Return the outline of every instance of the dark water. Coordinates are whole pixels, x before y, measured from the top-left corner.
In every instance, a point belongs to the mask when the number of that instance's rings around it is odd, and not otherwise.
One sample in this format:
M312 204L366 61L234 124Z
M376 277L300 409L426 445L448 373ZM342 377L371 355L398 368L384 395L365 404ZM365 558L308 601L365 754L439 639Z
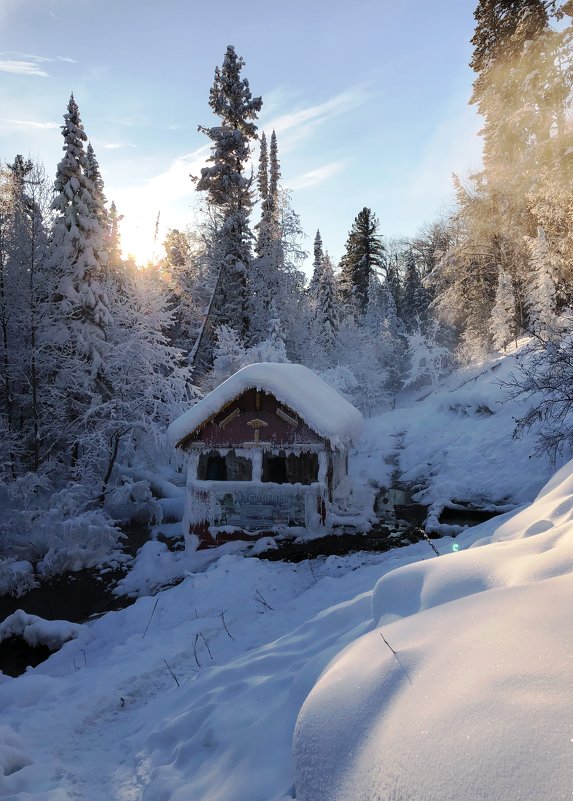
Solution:
M48 620L65 620L76 623L82 623L95 616L131 605L134 600L124 596L114 596L112 590L125 573L121 569L102 573L95 569L85 569L73 573L69 573L43 581L40 586L17 598L10 596L0 596L0 622L19 609ZM27 666L35 666L46 660L51 652L45 647L32 648L20 638L11 638L0 643L0 671L11 676L17 676L24 672ZM125 528L124 551L132 556L149 538L149 529L140 525Z
M123 596L113 596L112 589L124 574L120 571L114 571L101 576L94 570L83 570L74 573L56 577L47 581L20 598L5 596L0 597L0 622L18 609L49 620L65 620L78 623L84 622L95 615L127 607L134 600ZM21 637L12 637L0 643L0 671L10 676L17 676L22 674L29 665L34 667L47 659L52 651L43 646L32 648Z
M21 597L4 596L0 597L0 620L3 620L18 609L49 620L67 620L71 622L83 622L93 615L125 607L131 603L130 599L123 597L117 597L112 594L112 589L124 574L122 571L114 571L101 575L95 570L90 569L55 577L44 582Z
M8 676L16 677L24 673L28 666L34 667L44 661L50 656L51 652L46 646L30 647L22 638L16 637L12 637L0 643L0 670Z
M409 523L416 526L422 526L427 516L428 507L411 501L413 492L402 488L392 488L379 492L375 502L375 511L381 519L395 518ZM475 526L500 514L501 512L470 507L464 508L460 501L461 508L453 509L447 508L440 514L439 522L444 524L466 526Z
M414 527L408 527L401 530L392 529L382 524L376 524L367 534L351 533L333 534L318 538L301 542L287 541L277 541L277 547L256 555L258 558L270 561L284 561L297 563L304 560L311 560L322 556L327 557L333 555L341 556L362 551L384 552L388 550L419 541L421 532Z
M486 521L502 513L496 511L476 509L453 509L445 508L440 516L440 523L444 523L452 525L474 526Z

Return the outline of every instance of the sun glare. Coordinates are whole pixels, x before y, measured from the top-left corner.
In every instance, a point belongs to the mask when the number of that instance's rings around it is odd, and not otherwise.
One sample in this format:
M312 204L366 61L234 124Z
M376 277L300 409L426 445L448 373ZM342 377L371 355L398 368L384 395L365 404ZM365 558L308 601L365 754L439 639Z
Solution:
M152 214L138 212L132 213L126 212L121 222L120 229L122 252L124 258L132 257L138 266L145 266L156 263L163 257L163 249L162 245L165 235L161 228L155 236L156 220Z

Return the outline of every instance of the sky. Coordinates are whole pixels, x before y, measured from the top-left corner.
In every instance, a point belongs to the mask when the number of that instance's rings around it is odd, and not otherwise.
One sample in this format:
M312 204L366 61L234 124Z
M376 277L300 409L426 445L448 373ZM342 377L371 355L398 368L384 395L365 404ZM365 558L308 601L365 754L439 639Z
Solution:
M254 95L264 98L258 131L276 129L283 185L292 190L292 204L307 236L302 245L311 253L315 231L320 228L325 248L338 261L354 218L365 205L375 211L384 237L410 236L452 204L452 172L463 174L481 165L480 119L468 104L473 76L469 66L475 0L353 0L352 4L335 0L249 0L212 3L187 0L0 0L0 160L12 161L17 152L40 160L54 176L63 143L60 128L70 94L73 90L85 128L100 164L107 196L123 215L122 245L142 263L153 255L155 221L161 213L156 256L167 228L192 225L198 214L198 195L188 174L197 175L209 154L208 139L197 127L217 124L207 103L216 65L221 65L227 45L233 44L246 63L243 72Z

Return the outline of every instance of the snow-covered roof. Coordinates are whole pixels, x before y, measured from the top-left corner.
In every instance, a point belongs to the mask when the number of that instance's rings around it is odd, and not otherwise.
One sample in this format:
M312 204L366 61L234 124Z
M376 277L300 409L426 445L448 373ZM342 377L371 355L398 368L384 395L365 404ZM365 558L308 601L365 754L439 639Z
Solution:
M168 440L174 446L178 445L183 439L207 421L223 407L247 390L256 389L270 393L295 412L319 435L329 440L333 448L345 447L357 438L361 431L363 420L361 413L339 393L311 370L303 365L287 363L256 363L243 368L221 384L182 415L172 422L167 431Z

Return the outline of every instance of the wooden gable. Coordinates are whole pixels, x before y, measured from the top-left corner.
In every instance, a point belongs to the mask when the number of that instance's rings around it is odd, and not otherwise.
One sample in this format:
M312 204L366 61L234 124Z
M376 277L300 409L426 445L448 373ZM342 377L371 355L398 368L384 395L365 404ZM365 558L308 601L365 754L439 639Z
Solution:
M209 419L181 441L179 446L184 448L194 443L199 443L215 447L239 447L255 443L268 444L274 448L288 447L293 445L326 443L325 439L312 430L297 413L278 401L272 394L250 388L222 408Z

